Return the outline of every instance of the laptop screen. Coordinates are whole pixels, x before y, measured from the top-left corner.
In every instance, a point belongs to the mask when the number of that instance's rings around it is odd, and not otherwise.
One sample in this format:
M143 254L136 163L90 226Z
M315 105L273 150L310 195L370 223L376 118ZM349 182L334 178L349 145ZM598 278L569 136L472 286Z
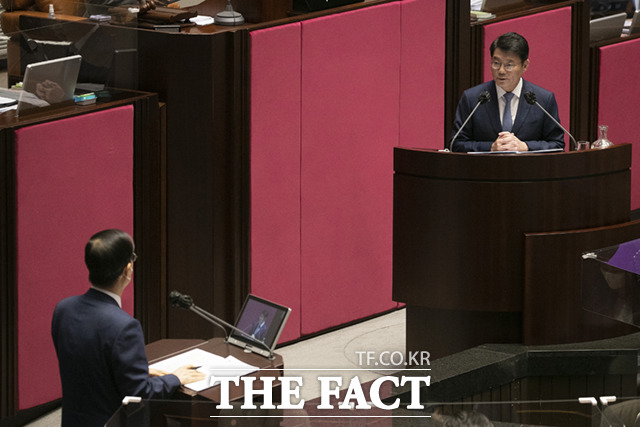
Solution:
M270 356L284 327L290 313L291 309L253 295L249 295L245 301L236 322L235 327L245 332L249 336L246 336L236 331L232 331L227 342L250 350L266 357Z
M42 107L72 100L73 98L82 57L79 55L75 55L56 59L29 64L28 63L23 80L23 86L18 106L18 112L37 107Z

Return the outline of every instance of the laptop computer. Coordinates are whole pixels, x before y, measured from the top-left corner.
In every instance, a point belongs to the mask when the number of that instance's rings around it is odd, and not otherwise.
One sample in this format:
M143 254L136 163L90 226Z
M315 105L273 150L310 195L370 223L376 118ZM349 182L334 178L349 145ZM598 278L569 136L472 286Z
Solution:
M594 19L590 21L590 42L592 43L607 40L618 38L621 36L626 18L626 13L621 13Z
M22 89L17 108L19 113L35 108L40 108L68 101L73 101L74 93L82 58L79 54L55 59L33 63L27 65L23 79Z
M241 309L234 326L247 334L245 335L233 329L229 335L228 342L249 351L252 351L263 356L271 358L275 347L291 311L289 308L250 294L247 297Z

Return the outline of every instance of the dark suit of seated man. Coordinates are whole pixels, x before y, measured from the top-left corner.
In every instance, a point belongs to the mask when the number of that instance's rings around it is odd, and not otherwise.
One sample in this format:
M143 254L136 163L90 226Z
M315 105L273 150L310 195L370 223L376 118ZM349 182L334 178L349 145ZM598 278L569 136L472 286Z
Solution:
M553 93L523 79L522 76L530 64L528 43L525 38L516 33L506 33L494 40L490 48L492 80L469 89L464 92L458 105L452 133L453 138L474 109L482 92L489 91L490 101L480 105L452 144L452 151L464 152L479 151L528 151L564 148L564 131L556 124L535 104L531 105L524 100L523 95L529 91L535 94L538 102L559 122L558 107ZM504 108L507 103L505 95L510 98L509 103L510 108Z
M141 324L121 308L121 295L131 278L136 257L132 240L128 234L119 230L106 230L94 235L85 247L85 262L89 270L89 279L93 286L84 294L67 298L58 303L54 311L52 322L52 336L57 354L62 385L62 427L81 426L86 427L103 426L118 409L125 396L137 396L147 399L167 399L182 384L204 379L204 375L189 366L183 366L171 374L156 372L157 376L150 376Z

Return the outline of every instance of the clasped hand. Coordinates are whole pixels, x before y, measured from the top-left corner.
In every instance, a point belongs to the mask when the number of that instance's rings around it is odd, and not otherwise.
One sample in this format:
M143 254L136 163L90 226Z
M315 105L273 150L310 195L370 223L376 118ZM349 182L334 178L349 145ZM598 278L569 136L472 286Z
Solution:
M491 151L528 151L528 147L527 144L517 138L513 133L509 132L500 132L497 138L492 145Z

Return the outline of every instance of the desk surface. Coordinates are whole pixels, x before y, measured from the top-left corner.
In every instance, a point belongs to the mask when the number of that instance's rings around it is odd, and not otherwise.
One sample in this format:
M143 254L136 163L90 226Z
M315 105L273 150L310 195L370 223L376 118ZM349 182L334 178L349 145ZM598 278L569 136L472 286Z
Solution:
M18 116L15 110L10 110L0 114L0 128L20 127L47 121L55 120L89 113L105 109L133 103L137 100L156 95L151 93L131 90L109 89L109 97L92 105L80 105L73 103L68 103L30 110L28 113Z
M231 355L244 362L260 368L262 370L251 374L258 378L262 376L277 377L283 374L284 365L282 356L275 354L275 358L271 360L254 353L246 353L243 349L227 343L221 338L215 338L207 341L195 339L166 339L147 344L146 349L149 364L154 363L186 351L197 348L224 357ZM180 392L187 398L199 398L216 402L220 402L220 386L215 386L199 392L198 393L181 386ZM230 401L239 400L244 396L242 382L240 388L231 384L229 391ZM262 387L261 382L257 380L255 387L257 389ZM275 369L265 371L265 369Z

